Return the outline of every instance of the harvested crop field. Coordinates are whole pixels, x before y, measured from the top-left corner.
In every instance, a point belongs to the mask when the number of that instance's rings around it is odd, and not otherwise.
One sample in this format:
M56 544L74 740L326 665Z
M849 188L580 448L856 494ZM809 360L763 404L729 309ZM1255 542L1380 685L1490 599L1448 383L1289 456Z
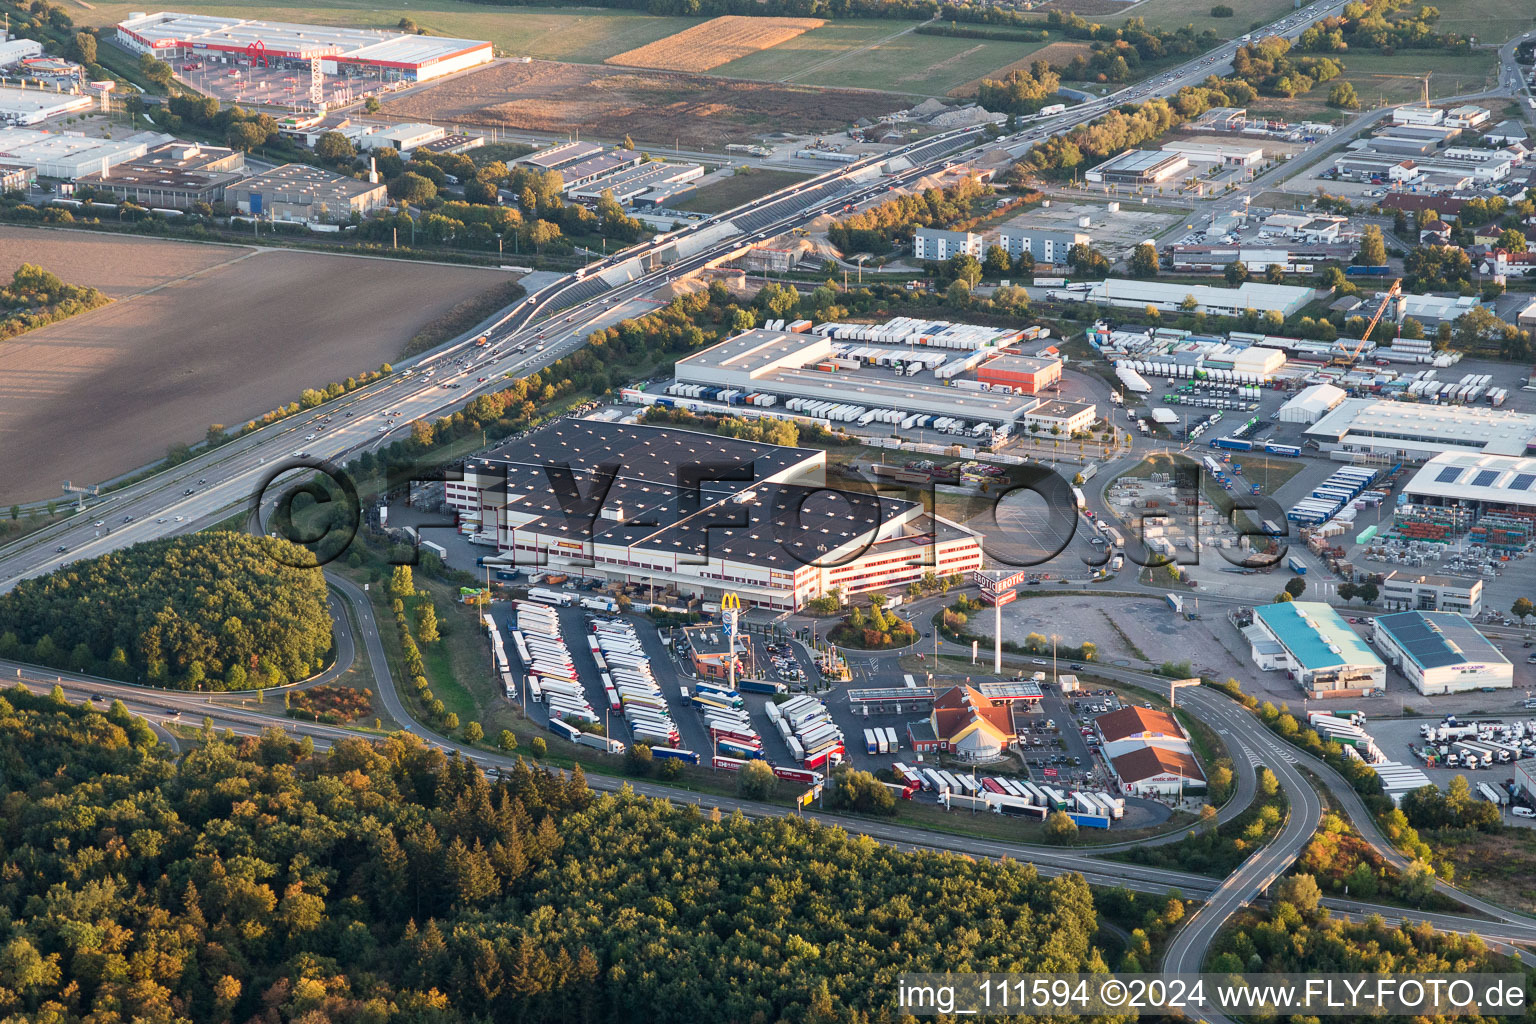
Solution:
M1087 59L1093 51L1088 43L1062 41L1049 43L1027 55L981 77L966 83L950 91L949 95L957 97L967 97L975 95L983 79L1001 80L1013 70L1026 70L1039 60L1057 67L1064 67L1075 57L1080 55Z
M8 276L22 261L40 264L72 283L98 286L118 300L111 305L0 344L0 501L6 503L57 496L62 480L99 482L161 458L172 443L200 441L211 422L237 426L297 397L302 388L327 384L392 360L420 326L508 277L499 271L328 254L0 227L0 272Z
M605 63L623 66L687 72L703 72L752 53L771 48L825 24L821 19L807 18L722 16L656 41L609 58Z
M683 74L534 61L499 64L384 101L384 115L408 119L566 133L612 139L628 136L650 143L716 148L724 143L748 141L776 132L816 133L843 128L859 118L891 112L911 104L898 96L842 90L822 90Z

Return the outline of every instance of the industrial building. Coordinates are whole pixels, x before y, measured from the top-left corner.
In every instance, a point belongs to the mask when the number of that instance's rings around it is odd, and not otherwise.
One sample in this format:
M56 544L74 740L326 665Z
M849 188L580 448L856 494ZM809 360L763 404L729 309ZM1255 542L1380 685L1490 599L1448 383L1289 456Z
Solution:
M845 595L905 586L929 571L942 575L971 572L982 564L980 538L970 530L926 512L921 504L827 488L825 452L757 443L679 429L591 420L562 420L465 465L463 479L445 483L447 505L460 516L460 528L491 544L508 562L642 588L659 588L714 602L730 591L753 605L787 612L835 588Z
M145 156L150 148L175 142L173 136L159 132L143 132L115 140L94 139L79 135L54 133L22 128L0 128L0 161L33 169L39 177L74 180L85 174L105 171L124 162Z
M1475 578L1429 574L1411 575L1395 570L1388 573L1379 589L1383 606L1390 610L1403 610L1451 612L1475 618L1482 610L1483 580Z
M1323 383L1309 386L1286 402L1278 411L1277 418L1280 422L1313 424L1322 416L1333 409L1347 397L1346 392L1332 384Z
M360 142L363 148L370 150L391 148L404 157L417 149L445 138L447 134L446 128L424 123L406 123L381 127L375 131L361 137Z
M1086 182L1146 186L1159 184L1175 178L1191 169L1188 157L1177 153L1148 150L1128 150L1084 172Z
M1397 124L1424 125L1438 125L1445 122L1445 111L1437 108L1404 105L1394 109L1392 113L1392 123Z
M152 208L185 210L200 202L211 204L224 201L227 187L246 178L244 153L238 150L189 142L172 142L149 150L144 156L119 163L106 171L81 175L76 180L76 185Z
M135 15L117 25L116 41L134 53L149 53L160 59L202 57L223 62L309 69L310 60L319 57L323 74L370 78L382 81L424 82L491 62L494 55L489 41L330 26L299 24L212 15L160 12Z
M1160 148L1164 153L1175 154L1185 157L1190 164L1215 164L1223 166L1244 168L1257 166L1263 162L1264 154L1262 148L1243 141L1225 142L1208 142L1176 140L1165 144Z
M601 153L603 148L600 144L592 142L573 141L536 151L517 159L515 163L543 171L556 170L595 156Z
M564 190L568 194L605 176L639 165L643 159L640 154L631 150L617 149L590 156L572 163L565 164L557 169L561 176Z
M1491 407L1442 405L1346 398L1304 432L1325 453L1338 452L1376 455L1397 461L1422 462L1445 453L1525 456L1530 440L1536 437L1536 416ZM1426 483L1421 472L1408 488Z
M1429 505L1456 505L1469 507L1480 513L1492 511L1513 511L1523 513L1536 512L1536 458L1506 455L1447 452L1430 459L1405 485L1403 492L1411 503ZM1523 417L1536 425L1536 417Z
M1286 318L1296 314L1312 300L1314 290L1304 287L1247 282L1236 288L1225 288L1199 284L1191 285L1152 281L1111 279L1094 282L1086 291L1052 289L1048 296L1058 301L1083 301L1139 309L1151 306L1167 312L1179 311L1182 304L1193 296L1196 311L1211 315L1238 316L1251 309L1260 313L1276 311Z
M913 252L915 258L940 261L965 253L980 258L983 253L983 236L971 232L951 231L922 227L918 227L914 233Z
M1523 144L1527 143L1529 138L1527 130L1522 122L1515 120L1506 120L1500 122L1484 134L1484 140L1497 145L1505 146L1518 143Z
M43 47L41 43L32 39L17 38L0 42L0 68L8 68L26 59L38 57L43 54Z
M1278 644L1284 654L1277 662L1261 663L1257 652L1253 658L1258 666L1284 669L1310 698L1361 696L1385 688L1385 666L1365 642L1331 606L1320 602L1283 602L1254 608L1254 621L1268 638Z
M1347 263L1355 254L1356 246L1346 243L1294 242L1282 246L1229 244L1215 245L1177 244L1165 247L1163 253L1169 260L1173 270L1215 271L1236 263L1240 264L1253 273L1261 273L1275 264L1288 271L1309 270L1318 263L1329 261Z
M833 337L758 329L747 331L678 361L674 369L679 383L729 387L791 399L797 398L964 419L994 424L1016 423L1041 400L1014 393L1011 388L982 391L950 387L935 379L917 380L902 374L859 373L857 363L852 367L829 362L835 356Z
M615 200L625 206L656 188L672 184L695 181L704 175L702 165L659 162L641 164L595 180L583 186L567 190L567 194L574 200L596 202L605 191L611 191Z
M976 370L976 378L993 385L1010 387L1025 394L1036 394L1058 384L1061 378L1062 364L1060 359L1003 354L981 364Z
M1008 252L1011 259L1017 260L1027 253L1040 265L1063 265L1067 263L1069 252L1074 244L1091 245L1092 237L1085 232L1034 228L1014 225L1003 225L997 231L997 244Z
M344 223L355 213L364 216L389 204L385 184L351 178L305 164L286 164L232 185L226 189L226 200L243 214L275 221L302 223Z
M1421 694L1436 695L1488 689L1508 689L1513 687L1513 665L1465 618L1457 613L1411 611L1376 617L1374 638L1386 661L1402 672Z
M91 110L99 103L97 94L39 88L25 89L0 86L0 123L22 126L36 125L51 118Z

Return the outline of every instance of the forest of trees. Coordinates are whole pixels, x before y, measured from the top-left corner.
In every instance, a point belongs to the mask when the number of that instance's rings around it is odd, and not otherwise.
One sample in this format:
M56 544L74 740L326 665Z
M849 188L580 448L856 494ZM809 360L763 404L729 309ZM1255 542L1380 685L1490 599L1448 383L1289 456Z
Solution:
M213 736L173 764L154 747L154 735L119 706L105 712L14 689L0 695L0 761L10 798L0 829L7 870L0 880L0 1014L61 1023L187 1020L200 1022L543 1021L894 1021L893 982L904 971L1103 971L1092 895L1080 878L1042 879L1031 866L894 850L835 828L786 817L757 821L623 795L595 798L578 769L570 778L521 763L499 781L402 733L375 744L347 739L325 754L274 731L241 741Z
M1047 63L1038 60L1028 69L1015 69L999 80L983 78L978 87L976 102L986 110L1014 114L1034 114L1053 99L1059 87L1061 78Z
M1283 879L1275 885L1274 902L1268 912L1246 911L1215 939L1207 969L1221 973L1257 972L1327 972L1364 975L1387 974L1399 977L1417 973L1453 973L1458 975L1519 970L1518 962L1505 966L1480 936L1441 932L1425 921L1391 926L1375 915L1358 924L1334 918L1318 903L1322 892L1311 874L1297 874ZM1497 1015L1469 1012L1456 1018L1471 1024L1501 1019ZM1384 1019L1434 1020L1429 1017Z
M26 580L0 599L0 656L127 681L184 689L234 689L277 685L307 677L320 667L332 644L332 625L322 571L296 568L309 554L291 542L234 531L212 531L146 542L72 564L44 576Z

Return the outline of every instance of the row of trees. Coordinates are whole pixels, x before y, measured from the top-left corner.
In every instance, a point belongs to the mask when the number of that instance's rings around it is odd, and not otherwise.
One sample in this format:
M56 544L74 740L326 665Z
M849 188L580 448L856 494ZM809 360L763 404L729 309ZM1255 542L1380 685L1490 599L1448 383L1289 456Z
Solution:
M133 682L185 689L241 689L251 686L272 686L306 677L321 666L332 645L332 627L321 570L300 568L309 553L287 541L231 531L215 531L147 542L71 564L45 576L27 580L0 598L0 656Z
M644 1005L646 1019L828 1021L884 1015L889 978L961 962L980 970L1104 971L1092 894L1080 878L1041 879L1031 866L894 850L835 828L785 817L759 821L624 795L594 798L577 767L569 776L520 763L499 779L402 734L376 744L346 739L323 755L276 732L236 742L214 736L174 764L153 752L153 736L119 707L106 714L11 690L0 703L0 754L14 811L0 825L11 875L0 888L0 996L9 1014L60 1021L122 1019L122 1006L141 1019L326 1021L504 1019L532 1022L612 1019ZM878 801L877 789L851 774L831 791Z

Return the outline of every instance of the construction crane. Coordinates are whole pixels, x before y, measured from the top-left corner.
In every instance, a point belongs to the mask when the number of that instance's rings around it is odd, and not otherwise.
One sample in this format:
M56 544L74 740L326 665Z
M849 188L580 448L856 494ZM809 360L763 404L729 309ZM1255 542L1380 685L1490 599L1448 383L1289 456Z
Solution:
M1430 72L1423 75L1390 74L1378 73L1372 73L1370 77L1402 79L1409 79L1421 82L1423 87L1423 102L1426 109L1430 108L1429 82L1434 72Z
M1364 332L1358 345L1346 356L1337 356L1331 361L1333 365L1352 366L1356 363L1369 340L1372 332L1379 322L1393 299L1401 294L1402 279L1398 279L1393 282Z

